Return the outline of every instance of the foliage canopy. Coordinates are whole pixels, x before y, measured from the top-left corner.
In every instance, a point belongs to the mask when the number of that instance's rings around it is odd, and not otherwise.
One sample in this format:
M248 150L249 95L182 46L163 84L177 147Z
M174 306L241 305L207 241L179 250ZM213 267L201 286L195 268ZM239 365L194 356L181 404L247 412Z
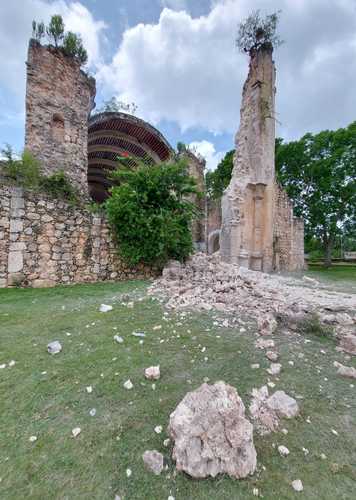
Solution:
M170 259L183 260L189 256L193 249L191 230L192 220L198 215L198 211L190 199L190 195L197 192L195 180L188 175L188 169L186 161L180 160L149 166L137 160L139 166L132 170L122 165L114 172L113 177L118 184L111 189L111 196L105 203L105 209L110 223L115 233L119 248L120 255L131 265L136 265L140 263L161 267Z
M240 51L243 52L252 53L262 48L276 48L281 45L283 41L276 32L280 14L280 11L274 13L263 18L261 17L259 9L250 14L244 22L240 23L236 44Z
M39 23L34 20L32 23L32 36L40 43L46 34L49 43L53 43L56 49L60 49L66 55L77 59L82 64L86 64L88 59L88 55L83 45L82 39L79 35L72 32L65 32L65 25L61 16L59 15L53 15L48 26L47 26L42 22Z
M282 139L276 139L276 164L277 178L294 202L296 214L304 218L306 238L317 238L323 246L326 265L330 265L332 250L338 235L355 230L356 226L356 122L352 122L347 128L341 128L335 131L326 130L314 135L310 133L303 136L300 140L284 143Z
M227 152L225 156L218 165L214 171L208 171L206 174L206 187L208 196L214 199L220 198L223 194L223 191L226 189L230 182L233 168L233 159L235 150L230 150L232 151Z

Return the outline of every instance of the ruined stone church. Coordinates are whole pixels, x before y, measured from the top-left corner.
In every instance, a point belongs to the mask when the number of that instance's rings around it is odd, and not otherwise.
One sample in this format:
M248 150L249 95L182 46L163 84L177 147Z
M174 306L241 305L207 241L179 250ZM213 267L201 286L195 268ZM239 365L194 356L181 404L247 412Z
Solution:
M122 112L91 114L95 106L96 85L95 80L82 71L79 62L50 46L44 46L32 39L29 44L27 68L25 146L40 162L42 173L48 176L62 170L81 194L84 203L74 208L60 200L4 184L0 188L0 287L19 285L39 287L66 283L87 282L149 276L151 271L141 266L131 270L120 260L104 215L92 214L84 204L90 200L101 202L107 198L111 184L107 174L108 170L116 168L118 156L138 157L151 164L156 164L174 157L175 151L159 131L143 120ZM303 221L293 217L293 207L286 194L275 184L274 155L275 121L274 112L275 72L271 51L261 49L251 57L249 74L243 90L240 126L236 141L237 148L232 179L216 211L204 210L205 200L195 200L204 215L193 225L193 239L197 249L211 252L220 249L222 259L257 270L265 271L302 269L304 264ZM199 190L204 191L204 161L186 150L190 174L196 179ZM213 235L216 243L211 245Z

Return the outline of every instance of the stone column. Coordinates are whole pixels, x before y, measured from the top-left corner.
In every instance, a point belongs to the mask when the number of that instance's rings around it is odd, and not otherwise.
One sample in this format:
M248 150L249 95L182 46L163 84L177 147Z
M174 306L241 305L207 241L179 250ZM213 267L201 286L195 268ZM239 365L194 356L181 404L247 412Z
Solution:
M9 286L17 284L21 284L24 278L23 272L24 264L24 257L23 253L26 248L26 244L22 241L20 241L23 230L24 222L24 206L25 208L22 188L11 188L10 213L10 219L9 238L10 236L8 259L8 284Z
M223 260L240 265L269 272L272 268L273 244L273 195L275 172L274 159L275 135L275 106L274 102L275 90L275 70L272 58L272 47L265 47L251 53L249 73L243 89L239 131L236 137L236 151L234 159L234 166L231 181L223 196L222 207L221 253Z

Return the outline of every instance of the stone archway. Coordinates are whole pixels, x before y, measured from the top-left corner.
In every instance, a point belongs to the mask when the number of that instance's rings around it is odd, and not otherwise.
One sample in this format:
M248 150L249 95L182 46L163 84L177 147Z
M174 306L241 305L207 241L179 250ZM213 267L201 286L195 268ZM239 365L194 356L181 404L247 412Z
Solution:
M213 231L209 234L208 239L208 254L211 254L216 252L220 250L220 236L221 230L219 229L214 231Z

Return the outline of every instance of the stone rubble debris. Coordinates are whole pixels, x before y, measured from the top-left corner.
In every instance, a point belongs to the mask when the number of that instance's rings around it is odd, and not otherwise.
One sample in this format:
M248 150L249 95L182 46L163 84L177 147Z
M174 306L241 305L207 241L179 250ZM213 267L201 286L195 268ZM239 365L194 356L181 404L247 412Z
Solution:
M289 396L283 391L276 391L273 395L269 396L268 388L266 385L258 389L252 389L252 398L249 409L252 420L258 433L262 435L268 434L277 430L281 418L292 418L298 415L299 411L298 405L295 399Z
M105 313L110 311L114 308L111 305L103 304L102 303L99 309L100 312Z
M133 382L132 384L131 380L127 380L123 385L125 389L130 390L133 388Z
M62 350L62 346L59 341L52 341L54 342L50 342L47 346L47 350L49 354L54 355L60 353Z
M162 454L155 450L149 451L151 450L148 450L144 452L142 457L146 468L150 471L154 473L156 475L160 475L163 469L164 462Z
M335 332L341 343L342 348L351 354L356 354L356 296L327 290L322 284L316 287L301 279L254 271L221 261L219 253L208 255L198 252L183 265L175 261L170 261L163 271L162 276L156 280L150 288L149 293L167 299L166 307L171 310L191 309L205 311L213 308L233 315L247 314L257 320L260 334L265 335L273 333L277 325L276 318L281 318L292 326L312 314L317 314L322 325L332 320Z
M253 426L245 416L245 407L235 388L222 382L218 382L213 385L203 384L194 391L187 393L170 417L168 431L174 443L173 458L176 462L176 468L185 472L195 478L214 477L221 473L226 473L230 476L238 479L246 477L254 472L256 468L256 452L253 441Z
M292 481L291 486L292 484L293 489L297 492L302 492L304 488L303 487L302 481L299 479Z
M78 436L81 432L81 428L77 427L73 429L72 430L72 435L74 438Z
M159 380L160 378L160 367L159 365L157 366L152 366L145 369L145 378L149 380Z
M273 351L267 351L266 354L267 359L273 362L277 361L279 356L277 352Z
M285 457L289 455L290 453L289 449L283 445L279 445L281 446L278 446L278 451L281 456Z
M337 373L339 375L347 378L351 378L356 379L356 369L352 367L348 367L336 361L334 363L334 367L337 368L338 368Z
M278 363L271 363L270 367L267 370L267 372L271 375L276 375L280 374L282 367L282 365Z

